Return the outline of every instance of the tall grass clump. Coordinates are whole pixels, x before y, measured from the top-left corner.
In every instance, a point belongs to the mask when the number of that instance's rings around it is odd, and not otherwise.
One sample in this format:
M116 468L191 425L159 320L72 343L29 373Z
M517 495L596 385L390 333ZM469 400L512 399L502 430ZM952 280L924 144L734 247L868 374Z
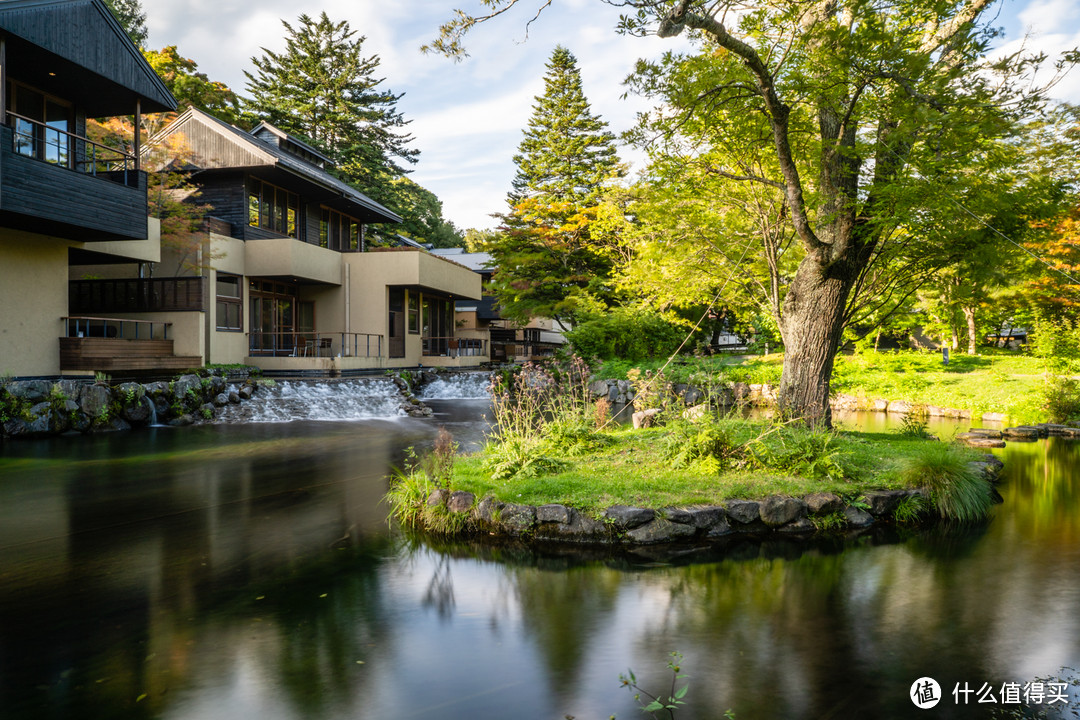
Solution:
M596 411L592 405L588 388L591 371L588 364L579 356L571 355L565 362L544 364L527 363L512 373L494 376L490 389L495 422L484 451L484 466L495 480L537 476L558 471L563 465L554 455L578 455L596 450L607 444L611 440L596 429Z
M846 455L835 442L836 437L831 431L811 429L785 423L771 425L757 437L747 442L745 446L753 465L811 479L841 480L850 474L845 465Z
M467 529L471 521L467 513L454 513L447 510L444 495L443 502L428 503L435 490L442 490L448 495L452 487L454 458L457 452L458 446L450 432L441 426L438 431L432 451L419 458L411 447L406 450L407 460L403 469L394 469L391 474L389 489L385 497L393 516L404 526L413 530L422 529L436 534L455 535Z
M995 502L995 491L979 465L973 464L973 454L965 449L943 443L934 442L918 448L915 454L901 461L900 477L911 486L920 486L928 490L930 503L942 518L963 522L975 522L986 518Z

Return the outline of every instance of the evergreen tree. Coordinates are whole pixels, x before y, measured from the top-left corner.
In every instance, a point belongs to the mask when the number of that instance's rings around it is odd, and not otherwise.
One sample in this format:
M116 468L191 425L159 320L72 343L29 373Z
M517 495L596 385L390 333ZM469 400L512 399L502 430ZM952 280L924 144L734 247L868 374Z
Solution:
M614 266L611 246L597 226L605 183L621 174L613 136L602 119L593 114L583 91L577 61L570 51L560 45L553 51L545 77L545 93L537 98L515 160L517 170L508 199L512 209L503 217L503 231L485 244L498 268L492 283L504 316L524 322L534 315L572 320L585 307L602 306L611 299L610 277Z
M407 147L412 136L399 131L408 123L395 106L401 95L378 87L384 79L373 76L380 64L379 56L363 56L363 36L357 36L346 21L332 22L324 11L317 21L303 13L295 26L282 20L286 33L286 50L277 54L263 48L264 56L252 59L256 71L246 73L251 99L245 103L246 109L286 131L303 137L337 161L339 175L378 202L394 196L390 183L408 171L401 165L415 163L419 151Z
M526 198L538 198L551 202L569 202L579 205L596 205L604 182L619 173L613 134L607 130L606 122L594 115L584 94L576 58L567 48L558 45L546 66L544 95L536 98L533 113L514 161L518 168L509 197L511 206Z
M148 34L145 22L146 15L139 0L105 0L106 4L137 47L144 48Z

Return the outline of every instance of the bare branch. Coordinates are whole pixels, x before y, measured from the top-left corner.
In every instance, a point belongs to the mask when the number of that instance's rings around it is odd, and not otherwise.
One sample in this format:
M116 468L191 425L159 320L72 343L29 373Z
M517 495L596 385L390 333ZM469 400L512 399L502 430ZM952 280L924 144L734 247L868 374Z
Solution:
M983 10L991 4L994 0L971 0L943 25L939 24L935 21L928 29L919 49L922 53L930 54L937 50L952 39L965 25L974 21Z

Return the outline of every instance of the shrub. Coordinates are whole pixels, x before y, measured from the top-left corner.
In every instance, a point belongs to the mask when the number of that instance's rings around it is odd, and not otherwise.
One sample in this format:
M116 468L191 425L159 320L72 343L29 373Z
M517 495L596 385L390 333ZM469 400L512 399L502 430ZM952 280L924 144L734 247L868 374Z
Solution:
M738 448L733 444L729 433L718 422L705 422L696 424L683 421L678 421L669 426L669 432L664 440L664 457L676 468L694 467L703 472L716 473L723 469L730 461L739 455Z
M588 357L598 357L603 359L618 358L629 360L640 360L652 357L672 355L676 350L687 334L685 329L655 312L650 310L621 307L604 314L590 317L565 334L578 353Z
M543 446L556 454L575 456L586 454L610 445L613 441L611 437L597 431L593 423L588 418L576 415L565 415L546 422L542 431L544 441Z
M833 444L834 436L830 431L814 430L788 425L775 425L745 445L752 460L758 466L811 479L839 480L849 474L843 464L843 453Z
M542 453L543 445L541 440L531 437L510 436L485 446L483 466L491 475L493 480L507 480L513 478L528 478L556 472L563 467L563 463Z
M1074 379L1063 377L1052 377L1043 388L1041 407L1048 421L1058 423L1080 420L1080 382Z
M919 448L917 454L902 461L900 473L902 479L912 486L923 486L929 493L930 503L943 519L950 519L962 522L971 522L984 519L995 502L995 492L980 467L972 462L973 454L965 449L952 445L934 442Z

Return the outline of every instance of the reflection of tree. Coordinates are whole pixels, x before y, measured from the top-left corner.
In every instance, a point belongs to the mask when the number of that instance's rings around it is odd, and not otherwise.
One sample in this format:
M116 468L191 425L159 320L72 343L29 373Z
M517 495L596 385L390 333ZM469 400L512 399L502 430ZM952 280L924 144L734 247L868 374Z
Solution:
M433 572L424 595L423 603L425 607L434 607L440 619L448 621L451 617L456 603L454 594L453 579L451 569L450 558L445 555L439 555Z
M358 670L358 662L365 663L372 647L383 645L391 625L386 621L379 573L380 559L369 549L365 552L356 551L346 563L335 558L325 563L305 566L303 573L283 580L275 590L266 594L280 633L280 652L277 659L276 675L301 717L314 718L334 715L333 708L348 704L350 698L362 695L369 675Z
M552 693L572 692L582 678L582 668L592 648L605 633L620 632L618 628L610 626L623 576L620 572L597 566L590 565L549 570L533 567L514 567L507 573L517 597L525 630L534 639L546 664Z

